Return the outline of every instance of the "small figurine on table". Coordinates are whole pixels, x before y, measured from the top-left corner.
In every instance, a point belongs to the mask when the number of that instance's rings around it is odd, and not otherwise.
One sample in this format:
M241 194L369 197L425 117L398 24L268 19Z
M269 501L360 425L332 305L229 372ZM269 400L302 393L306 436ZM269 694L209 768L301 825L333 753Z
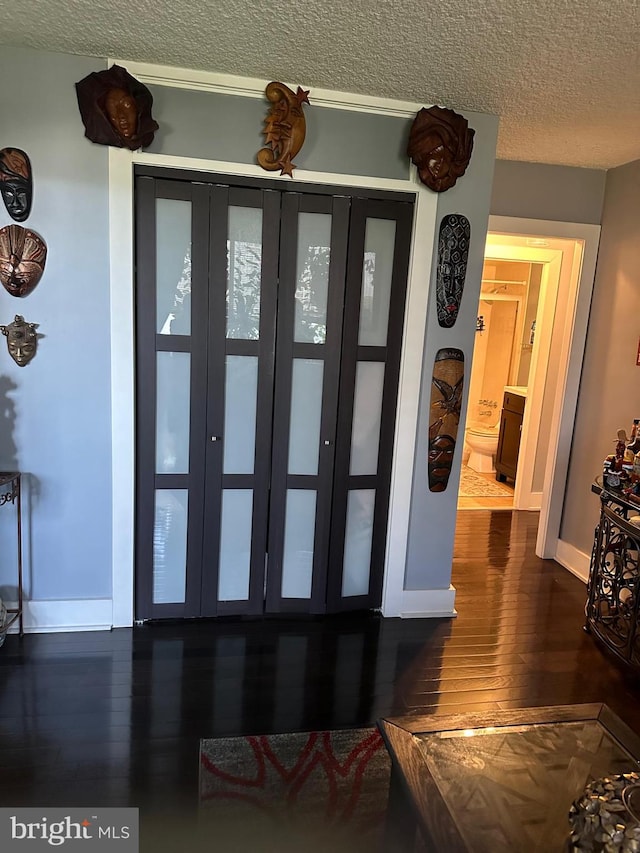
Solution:
M617 433L617 441L615 449L615 471L621 471L624 460L627 442L626 430L620 428Z

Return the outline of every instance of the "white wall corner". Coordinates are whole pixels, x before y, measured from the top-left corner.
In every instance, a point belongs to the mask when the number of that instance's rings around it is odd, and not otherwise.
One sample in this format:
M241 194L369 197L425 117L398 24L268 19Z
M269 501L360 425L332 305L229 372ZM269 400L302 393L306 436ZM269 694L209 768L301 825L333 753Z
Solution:
M454 606L456 589L451 584L448 589L414 590L403 590L401 611L399 615L403 618L432 618L453 617L458 616Z
M586 584L589 578L591 560L590 556L564 540L558 540L556 549L555 560L561 565Z
M113 599L73 599L62 600L24 601L23 613L24 629L25 633L47 633L112 630ZM18 625L16 621L8 633L18 633ZM8 607L16 608L17 604L7 603Z

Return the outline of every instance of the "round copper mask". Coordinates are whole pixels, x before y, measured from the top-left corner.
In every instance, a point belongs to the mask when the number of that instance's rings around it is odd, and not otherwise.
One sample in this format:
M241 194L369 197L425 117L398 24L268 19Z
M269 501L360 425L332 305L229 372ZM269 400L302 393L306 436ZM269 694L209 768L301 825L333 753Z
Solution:
M47 253L47 246L42 237L34 231L18 225L10 225L0 229L0 281L10 295L23 297L31 293L38 283L44 271Z
M24 222L28 217L31 209L33 190L31 163L26 153L20 149L7 147L0 150L0 191L6 208L11 218L18 222Z

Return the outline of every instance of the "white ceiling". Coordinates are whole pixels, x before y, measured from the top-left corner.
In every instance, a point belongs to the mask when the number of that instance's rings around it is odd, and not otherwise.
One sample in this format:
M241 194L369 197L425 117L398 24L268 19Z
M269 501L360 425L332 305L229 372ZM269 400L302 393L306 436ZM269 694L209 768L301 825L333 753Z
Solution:
M233 0L67 0L5 0L0 42L58 51L149 62L228 73L407 100L500 115L499 158L607 169L640 158L640 14L638 0L380 0L254 0L251 4Z

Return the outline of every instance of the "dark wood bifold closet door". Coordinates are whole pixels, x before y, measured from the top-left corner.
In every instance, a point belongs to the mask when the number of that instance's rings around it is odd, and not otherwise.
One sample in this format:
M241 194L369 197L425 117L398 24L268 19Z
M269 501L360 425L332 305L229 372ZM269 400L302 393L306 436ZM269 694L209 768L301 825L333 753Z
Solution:
M327 574L336 430L350 199L344 197L316 196L286 193L283 198L280 249L280 278L278 303L275 400L267 593L267 609L272 612L325 612Z
M380 605L399 364L413 205L405 201L362 198L331 191L293 191L274 181L257 187L230 178L227 183L158 178L152 169L136 177L137 261L136 310L137 379L136 610L137 619L273 613L319 613Z
M280 193L255 189L214 186L211 190L209 308L208 318L207 447L205 498L203 517L204 536L201 615L234 614L259 614L263 612L266 561L272 433L275 329L277 294Z
M137 293L136 312L137 385L136 392L136 618L190 617L200 613L202 556L202 524L193 507L202 507L204 499L206 398L207 321L209 250L209 187L142 177L136 180Z
M137 392L137 444L138 448L136 618L216 615L222 613L261 613L264 608L265 559L269 502L274 355L280 209L280 193L253 189L137 178L138 263L137 314L138 385Z
M413 210L412 204L353 198L351 212L338 419L327 599L327 608L330 612L377 607L381 604L395 422Z

